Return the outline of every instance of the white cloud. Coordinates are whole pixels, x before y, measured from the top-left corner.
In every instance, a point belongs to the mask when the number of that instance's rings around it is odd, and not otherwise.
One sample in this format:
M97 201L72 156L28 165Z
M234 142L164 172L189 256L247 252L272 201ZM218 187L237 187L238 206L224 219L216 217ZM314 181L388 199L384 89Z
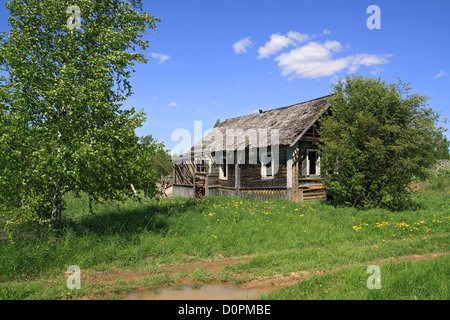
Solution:
M440 70L442 71L440 72L439 73L435 75L435 78L439 78L443 77L446 73L445 74L444 70Z
M387 63L388 62L387 58L392 56L391 54L387 55L367 54L355 54L357 55L350 56L345 59L348 59L350 63L349 71L351 72L355 72L358 70L360 66L364 66L368 67L372 66L376 66Z
M305 45L293 49L289 52L280 54L275 60L282 71L282 75L301 78L317 78L327 76L332 76L336 73L347 69L350 72L356 72L362 66L369 67L387 63L387 58L392 55L364 54L357 54L338 58L334 58L335 54L342 51L343 47L339 41L327 41L324 43L314 42L310 42Z
M376 76L380 74L383 70L383 69L377 66L377 67L374 68L370 73L374 76Z
M302 43L309 39L309 35L299 33L297 32L291 31L286 34L287 35L273 34L270 36L270 40L266 42L264 46L260 47L258 51L259 55L258 59L259 58L266 58L274 54L291 45L298 44Z
M154 52L150 53L151 57L157 60L159 60L159 62L157 63L161 64L167 60L171 57L165 54L157 53L152 53Z
M173 107L179 106L178 105L178 103L174 102L170 102L168 105L168 106Z
M327 35L331 34L330 30L326 29L325 28L322 32L322 35Z
M310 37L306 34L302 34L298 32L290 31L285 35L290 39L291 39L297 42L298 43L302 43L308 40L309 38Z
M275 53L292 44L293 43L292 39L290 39L285 36L277 34L274 34L270 36L270 40L263 46L259 48L258 53L259 51L259 58L265 58Z
M249 36L246 38L242 39L235 43L233 45L234 52L237 54L245 53L247 52L246 49L251 46L252 43Z

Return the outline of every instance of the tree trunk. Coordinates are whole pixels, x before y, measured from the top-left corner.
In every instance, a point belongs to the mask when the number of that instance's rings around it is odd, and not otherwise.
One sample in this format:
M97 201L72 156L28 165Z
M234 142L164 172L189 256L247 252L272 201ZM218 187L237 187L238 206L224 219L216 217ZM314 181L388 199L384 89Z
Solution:
M61 194L57 191L52 200L53 208L51 219L51 221L52 229L56 229L61 220L61 203L62 199Z
M58 226L61 220L61 213L62 209L61 206L62 196L60 190L60 188L61 184L59 179L58 179L55 185L55 195L53 196L52 201L53 209L51 215L51 225L52 229L56 229ZM60 130L58 130L57 135L57 150L58 156L60 155L61 151L60 147L62 134L61 134ZM60 113L63 114L65 113L65 108L63 105L60 110ZM59 171L56 167L57 173L59 176ZM59 119L60 115L58 118Z
M133 184L131 184L131 188L135 197L139 196L138 195L135 189Z

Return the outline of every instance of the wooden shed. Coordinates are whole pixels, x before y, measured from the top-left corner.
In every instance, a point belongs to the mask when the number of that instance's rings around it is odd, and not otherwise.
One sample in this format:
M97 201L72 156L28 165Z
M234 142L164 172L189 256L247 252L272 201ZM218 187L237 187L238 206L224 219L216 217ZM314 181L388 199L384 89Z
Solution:
M174 165L173 180L173 195L200 198L206 195L222 195L257 198L264 200L275 198L297 201L317 200L326 198L320 170L320 157L316 143L320 140L317 131L317 121L321 114L328 109L327 96L289 106L225 120L182 156L173 158Z

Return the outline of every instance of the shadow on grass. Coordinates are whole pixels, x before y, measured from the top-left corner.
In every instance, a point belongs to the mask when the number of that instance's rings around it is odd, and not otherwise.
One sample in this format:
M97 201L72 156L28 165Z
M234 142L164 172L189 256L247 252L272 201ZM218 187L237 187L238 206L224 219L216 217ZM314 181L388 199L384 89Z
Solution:
M102 205L96 213L92 214L87 213L75 219L67 218L64 223L64 229L69 230L78 235L94 234L103 236L108 235L128 235L149 232L166 234L170 227L168 220L169 216L178 215L192 209L197 205L195 201L187 199L181 199L177 202L171 203L165 203L154 201L150 203L141 203L143 204L133 203L119 206L109 205Z

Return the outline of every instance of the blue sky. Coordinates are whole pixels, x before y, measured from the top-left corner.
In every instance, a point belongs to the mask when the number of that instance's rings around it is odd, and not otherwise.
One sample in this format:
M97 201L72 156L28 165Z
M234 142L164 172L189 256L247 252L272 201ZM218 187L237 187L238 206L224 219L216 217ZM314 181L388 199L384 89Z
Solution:
M326 95L331 92L331 84L339 78L352 73L381 78L389 83L396 82L398 77L405 82L411 82L413 92L429 96L429 104L434 109L442 112L441 117L450 119L450 21L448 17L450 1L442 0L416 1L347 0L343 1L245 0L160 0L154 1L144 0L144 9L162 20L158 25L158 33L150 32L146 37L151 43L146 52L150 62L136 66L132 81L134 95L125 103L125 107L135 106L137 110L145 109L148 121L136 131L138 135L151 134L171 150L180 141L171 141L172 132L183 127L194 135L194 121L202 121L202 130L206 131L214 125L215 121L250 114L259 109L266 110L294 104ZM368 29L366 22L372 14L366 12L370 4L380 7L380 29ZM7 12L1 0L0 29L7 30Z

